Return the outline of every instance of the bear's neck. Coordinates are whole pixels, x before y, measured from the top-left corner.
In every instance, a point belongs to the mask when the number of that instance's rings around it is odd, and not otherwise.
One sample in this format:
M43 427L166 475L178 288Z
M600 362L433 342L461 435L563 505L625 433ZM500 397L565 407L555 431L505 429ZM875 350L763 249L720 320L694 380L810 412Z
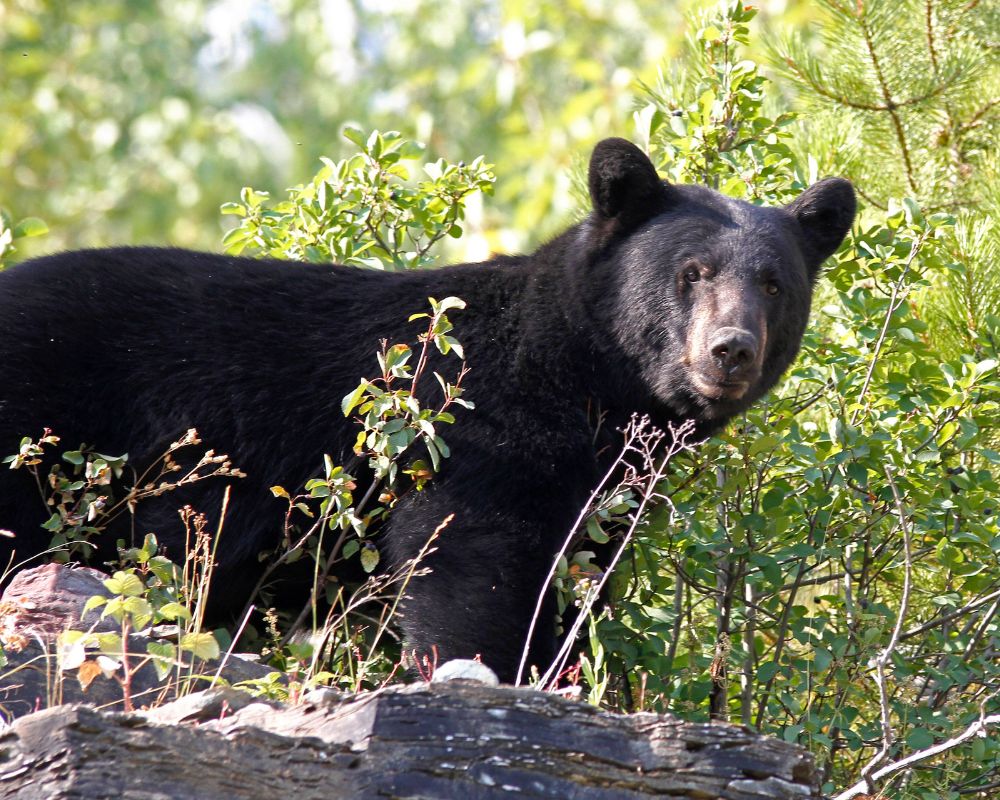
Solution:
M588 255L579 249L581 228L578 224L539 248L525 263L527 274L522 284L520 302L520 338L517 355L519 371L552 387L562 397L571 399L578 407L590 410L598 407L627 421L633 411L651 412L644 388L626 379L621 360L613 358L606 330L602 335L600 322L590 311L594 300L587 295L591 288L586 283Z

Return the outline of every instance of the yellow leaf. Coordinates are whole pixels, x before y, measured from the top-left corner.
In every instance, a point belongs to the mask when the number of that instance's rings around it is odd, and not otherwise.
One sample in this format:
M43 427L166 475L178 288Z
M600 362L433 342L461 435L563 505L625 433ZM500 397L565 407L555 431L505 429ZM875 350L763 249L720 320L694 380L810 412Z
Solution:
M95 678L103 672L101 668L95 660L86 660L79 665L77 678L82 690L86 691Z

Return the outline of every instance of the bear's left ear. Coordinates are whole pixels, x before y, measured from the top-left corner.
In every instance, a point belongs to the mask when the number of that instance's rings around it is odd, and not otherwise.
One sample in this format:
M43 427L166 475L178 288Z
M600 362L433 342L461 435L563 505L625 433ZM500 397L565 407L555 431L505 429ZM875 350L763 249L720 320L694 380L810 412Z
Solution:
M618 229L627 229L659 213L666 204L668 194L666 186L660 179L652 163L643 151L627 140L620 138L607 138L598 143L591 156L588 179L590 196L596 214L607 221L616 221Z
M826 178L809 187L797 199L787 206L786 210L796 218L804 234L805 254L810 275L815 278L821 263L837 249L849 230L856 212L856 202L855 193L850 182L841 178Z

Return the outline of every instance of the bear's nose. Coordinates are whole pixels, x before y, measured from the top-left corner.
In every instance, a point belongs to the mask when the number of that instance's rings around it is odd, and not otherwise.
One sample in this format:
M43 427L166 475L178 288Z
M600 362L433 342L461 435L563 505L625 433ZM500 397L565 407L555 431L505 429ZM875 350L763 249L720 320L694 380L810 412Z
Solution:
M753 334L746 330L733 327L725 327L716 331L711 341L710 352L718 365L727 375L735 373L750 366L755 362L757 354L757 339Z

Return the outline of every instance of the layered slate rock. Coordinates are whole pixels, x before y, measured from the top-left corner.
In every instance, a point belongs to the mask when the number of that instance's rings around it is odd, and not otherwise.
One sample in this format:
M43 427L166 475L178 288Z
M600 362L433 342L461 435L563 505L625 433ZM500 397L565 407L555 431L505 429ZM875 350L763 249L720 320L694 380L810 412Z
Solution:
M615 715L550 693L459 682L392 688L360 696L316 692L294 707L258 702L232 690L195 695L148 713L122 714L73 705L54 708L17 719L0 740L0 798L135 798L221 800L286 797L304 800L339 798L558 798L562 800L625 800L655 797L750 800L821 797L811 759L804 749L730 725L691 723L656 714Z

